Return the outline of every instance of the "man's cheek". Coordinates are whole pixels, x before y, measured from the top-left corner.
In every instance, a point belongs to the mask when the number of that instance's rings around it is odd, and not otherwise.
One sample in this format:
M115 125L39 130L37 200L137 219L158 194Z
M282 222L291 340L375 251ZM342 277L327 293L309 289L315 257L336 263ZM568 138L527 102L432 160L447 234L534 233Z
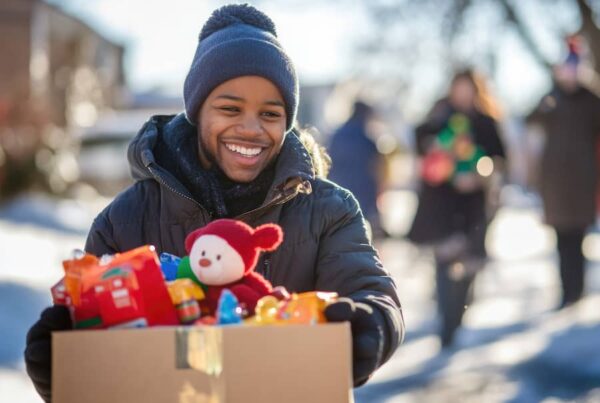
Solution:
M206 158L210 164L215 164L213 163L217 162L217 157L212 150L210 146L203 137L200 137L200 141L198 143L199 150L200 154L204 156L204 158Z

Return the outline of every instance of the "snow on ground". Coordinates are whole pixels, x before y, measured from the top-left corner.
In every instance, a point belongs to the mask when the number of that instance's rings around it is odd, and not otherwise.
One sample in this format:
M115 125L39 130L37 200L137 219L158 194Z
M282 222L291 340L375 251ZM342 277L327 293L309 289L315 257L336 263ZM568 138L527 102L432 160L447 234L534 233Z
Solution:
M85 237L94 217L107 201L102 199L97 199L92 202L52 199L42 195L28 195L13 200L0 208L0 332L2 339L0 346L0 402L42 402L24 371L22 353L25 346L25 336L28 329L37 319L43 308L51 303L49 288L63 276L61 261L69 257L73 249L84 247Z
M587 297L577 305L558 312L554 310L560 299L560 284L556 266L555 239L553 232L542 224L538 204L530 199L509 194L507 206L501 209L490 227L486 243L492 259L476 280L474 301L468 308L454 348L441 351L436 333L434 294L434 275L431 256L403 241L387 241L380 245L383 261L397 281L407 324L407 338L389 362L379 370L368 384L355 392L356 402L561 402L565 401L600 402L600 264L600 236L592 232L585 240L584 251L589 260L587 274ZM412 196L404 194L404 200L410 205ZM398 218L397 224L404 225L405 219ZM398 205L402 205L402 197L398 197Z
M474 301L468 308L454 348L441 352L435 333L435 305L433 299L433 271L429 254L398 238L379 244L384 262L396 278L407 324L407 336L404 344L389 362L379 370L368 384L355 392L356 402L564 402L569 401L600 402L600 234L588 234L584 248L590 261L588 267L588 295L580 304L559 312L552 310L560 298L553 233L541 224L538 204L532 198L509 189L508 206L501 209L489 231L487 243L492 259L487 268L477 277ZM0 333L3 339L0 350L0 402L40 402L23 368L22 357L25 334L44 306L50 303L49 287L62 275L60 263L75 248L82 248L87 230L106 200L90 202L51 199L41 195L29 195L0 208ZM389 194L381 201L393 234L403 234L414 211L415 197L410 192L401 191Z

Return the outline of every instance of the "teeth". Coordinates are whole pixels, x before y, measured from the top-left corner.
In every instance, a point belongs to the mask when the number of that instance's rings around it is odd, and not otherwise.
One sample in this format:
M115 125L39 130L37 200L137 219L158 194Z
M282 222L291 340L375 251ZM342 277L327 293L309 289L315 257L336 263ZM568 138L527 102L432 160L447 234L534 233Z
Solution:
M258 155L262 150L261 147L248 148L238 145L233 144L225 143L225 146L230 150L238 153L245 156L250 157Z

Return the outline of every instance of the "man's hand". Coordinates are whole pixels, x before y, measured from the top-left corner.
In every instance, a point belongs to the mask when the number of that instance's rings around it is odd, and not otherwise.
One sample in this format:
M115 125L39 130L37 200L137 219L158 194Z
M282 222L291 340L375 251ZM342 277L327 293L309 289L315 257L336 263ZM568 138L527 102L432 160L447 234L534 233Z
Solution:
M336 322L349 321L351 325L353 345L353 378L355 387L363 385L366 382L381 363L385 343L384 328L385 319L376 309L365 303L356 302L349 298L340 298L325 309L325 315L329 322Z
M36 389L45 402L51 402L51 332L57 330L65 330L73 328L69 312L67 308L63 306L52 306L43 311L39 320L32 326L27 335L26 344L26 348L24 353L27 372L33 382Z

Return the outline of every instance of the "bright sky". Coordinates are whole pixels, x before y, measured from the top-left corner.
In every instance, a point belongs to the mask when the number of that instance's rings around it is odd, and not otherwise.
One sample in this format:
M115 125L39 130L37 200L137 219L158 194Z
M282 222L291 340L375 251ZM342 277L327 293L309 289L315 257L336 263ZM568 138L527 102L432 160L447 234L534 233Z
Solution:
M161 87L172 93L179 93L196 47L198 35L202 26L212 11L222 3L214 0L123 0L48 0L82 19L112 40L127 45L126 70L129 84L135 89L141 90L156 87ZM275 21L280 39L296 65L303 82L323 82L339 77L345 70L344 56L349 47L349 41L344 40L348 32L348 26L357 26L358 18L348 10L333 9L326 5L310 9L300 6L283 8L265 4L260 7ZM334 11L337 18L330 18Z
M135 90L159 88L178 96L197 44L197 38L202 26L213 10L225 2L215 0L45 0L61 7L82 19L109 38L127 46L126 63L126 74L129 85ZM345 2L343 7L333 2L312 3L309 7L302 1L279 3L275 1L258 1L248 1L257 5L275 21L281 41L297 67L302 84L339 81L348 75L352 70L351 47L368 29L360 10L359 2ZM530 108L540 95L547 90L550 82L547 76L533 61L514 34L500 28L496 34L507 39L497 42L500 47L496 75L496 93L510 110L521 113ZM436 64L446 62L439 59L415 73L416 92L407 95L408 108L423 109L432 99L440 95L440 83L444 83ZM542 45L553 42L543 37L544 32L534 25L539 19L539 9L524 7L525 14L537 16L527 19ZM479 46L477 36L465 37L465 53ZM557 49L546 48L546 54L557 54ZM482 19L478 24L490 24L490 19ZM474 32L490 32L484 27ZM561 16L565 11L555 8ZM569 11L571 6L562 8ZM559 6L566 1L558 1Z

